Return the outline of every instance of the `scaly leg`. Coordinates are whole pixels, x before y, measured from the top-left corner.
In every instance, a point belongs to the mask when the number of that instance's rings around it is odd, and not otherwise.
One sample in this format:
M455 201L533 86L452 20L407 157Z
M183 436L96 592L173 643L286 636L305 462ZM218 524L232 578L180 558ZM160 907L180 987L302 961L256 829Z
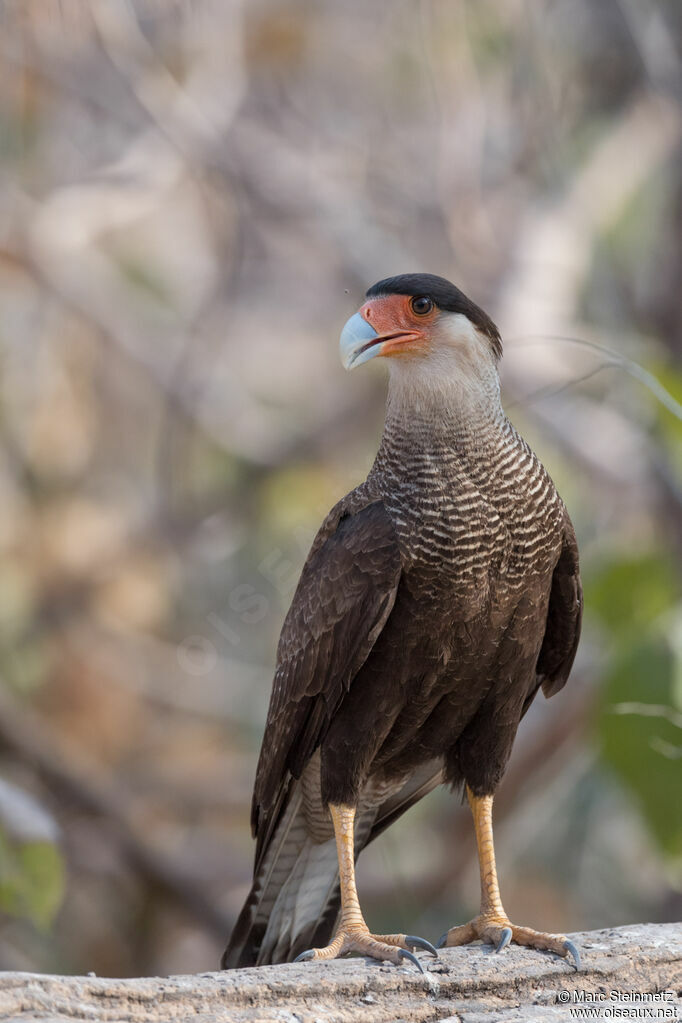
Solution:
M481 909L479 915L468 923L451 928L439 941L438 947L463 945L478 939L496 946L498 952L512 941L522 945L544 950L550 950L562 956L572 955L577 969L580 969L580 956L577 947L563 935L550 934L511 924L502 906L497 876L493 839L492 816L493 795L476 797L467 785L467 795L473 816L479 859L481 890Z
M337 848L341 893L341 915L338 928L330 944L324 948L310 949L300 954L295 961L332 959L353 951L380 961L389 960L397 965L404 959L409 959L424 973L423 967L409 948L419 948L428 951L437 958L438 954L435 948L424 939L404 934L374 936L370 933L361 911L355 882L354 830L355 807L330 805L329 809L332 817Z

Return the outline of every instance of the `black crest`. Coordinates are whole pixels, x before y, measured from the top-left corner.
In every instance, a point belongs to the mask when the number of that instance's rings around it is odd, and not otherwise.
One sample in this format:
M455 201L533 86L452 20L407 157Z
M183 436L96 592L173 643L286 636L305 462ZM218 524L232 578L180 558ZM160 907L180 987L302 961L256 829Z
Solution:
M486 313L453 284L440 276L422 273L400 275L382 280L373 285L366 293L367 299L392 294L429 297L438 308L446 311L464 314L478 330L488 337L495 356L499 359L502 354L502 345L498 328Z

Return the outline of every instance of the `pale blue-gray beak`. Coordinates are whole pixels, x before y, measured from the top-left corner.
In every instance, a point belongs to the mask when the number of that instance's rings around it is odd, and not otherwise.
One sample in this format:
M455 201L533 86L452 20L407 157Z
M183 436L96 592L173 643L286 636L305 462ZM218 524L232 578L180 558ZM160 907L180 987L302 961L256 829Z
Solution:
M340 337L340 353L343 366L348 370L368 361L380 352L381 344L372 344L380 337L372 326L357 312L347 320Z

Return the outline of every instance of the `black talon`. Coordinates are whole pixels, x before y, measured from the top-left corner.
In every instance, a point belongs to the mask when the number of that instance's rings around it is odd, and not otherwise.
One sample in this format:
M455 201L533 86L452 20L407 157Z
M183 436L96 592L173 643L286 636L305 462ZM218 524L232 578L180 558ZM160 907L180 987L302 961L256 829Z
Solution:
M411 947L421 949L430 953L435 958L439 958L437 949L428 941L420 937L410 935L406 935L405 940L406 944Z
M409 959L417 968L422 974L426 973L422 965L417 958L413 953L404 949L399 949L398 951L399 959Z
M292 961L296 963L301 962L308 961L313 959L315 955L315 949L309 949L302 952Z
M496 954L500 952L511 942L512 938L512 929L509 927L505 927L502 932L501 936L495 950Z
M443 934L440 938L436 944L436 948L439 949L445 947L449 931Z
M569 940L565 940L563 948L573 957L576 970L578 972L581 968L581 960L580 953L576 945Z

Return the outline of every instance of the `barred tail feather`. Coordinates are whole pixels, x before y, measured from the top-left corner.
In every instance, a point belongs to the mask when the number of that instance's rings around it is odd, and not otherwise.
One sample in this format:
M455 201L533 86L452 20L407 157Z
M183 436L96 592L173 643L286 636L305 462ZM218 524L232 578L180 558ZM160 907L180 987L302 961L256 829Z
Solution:
M333 837L322 841L312 836L304 805L306 778L302 783L295 783L289 795L289 799L262 859L250 893L238 919L221 963L223 969L287 962L308 948L324 946L329 943L337 921L340 904L339 878L336 845ZM357 858L361 850L407 809L443 780L440 763L430 762L415 772L407 782L381 800L374 798L357 809L355 833L355 854Z
M223 969L289 961L314 942L326 943L331 935L337 916L340 901L337 857L334 838L318 843L310 836L300 785L295 785L259 868L250 893L237 921L221 963Z
M337 852L334 837L320 843L310 836L300 788L296 786L239 917L221 963L223 969L287 962L308 948L324 946L330 941L339 913L340 897ZM359 811L356 824L356 856L367 843L376 817L376 808Z

